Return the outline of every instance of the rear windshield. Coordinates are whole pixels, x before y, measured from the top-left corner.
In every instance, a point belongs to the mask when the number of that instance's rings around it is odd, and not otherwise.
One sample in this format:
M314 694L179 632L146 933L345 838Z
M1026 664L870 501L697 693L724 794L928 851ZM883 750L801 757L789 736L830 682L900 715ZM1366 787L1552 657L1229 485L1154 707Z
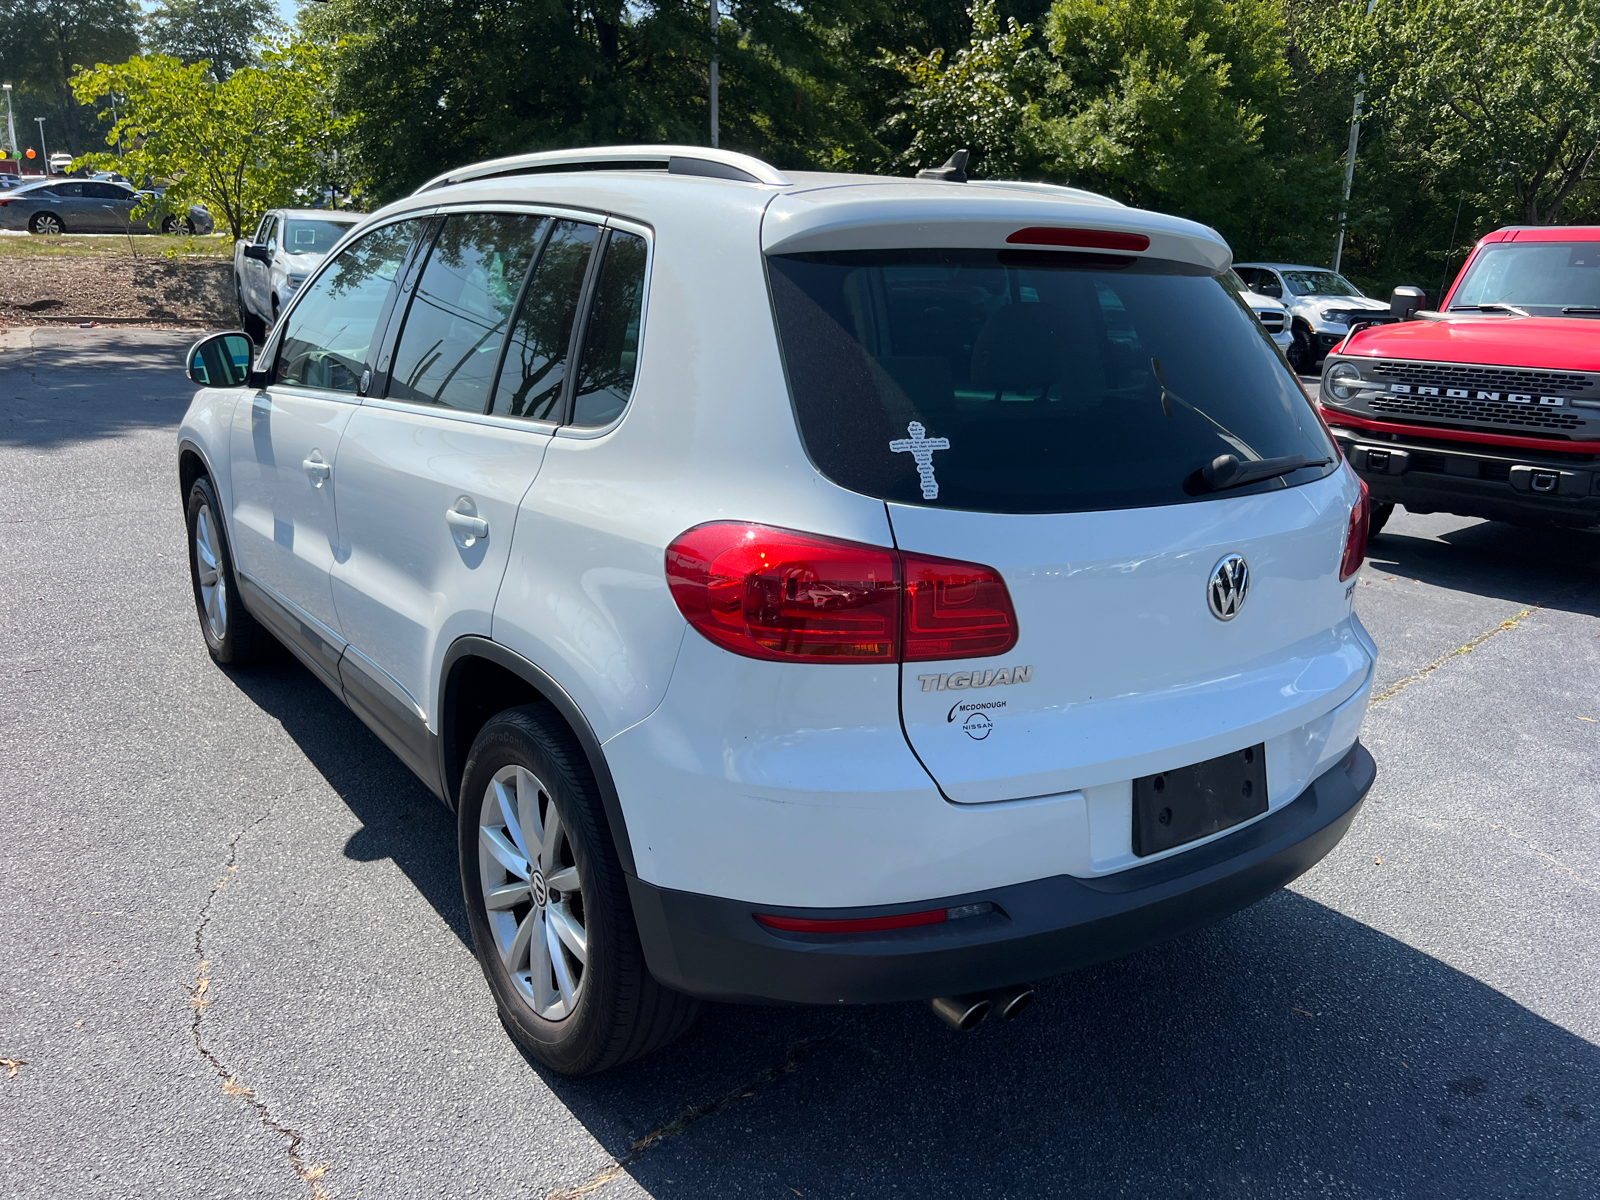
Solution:
M1451 308L1471 308L1485 305L1520 307L1538 316L1600 315L1600 242L1538 242L1490 244L1481 249L1451 300Z
M1225 453L1247 461L1292 456L1333 460L1337 453L1270 337L1225 279L1188 265L1120 256L1030 251L916 250L823 253L772 257L768 260L778 328L801 435L817 468L840 485L881 499L928 506L1002 512L1062 512L1164 505L1290 486L1323 476L1332 466L1313 467L1220 493L1195 484L1199 469Z

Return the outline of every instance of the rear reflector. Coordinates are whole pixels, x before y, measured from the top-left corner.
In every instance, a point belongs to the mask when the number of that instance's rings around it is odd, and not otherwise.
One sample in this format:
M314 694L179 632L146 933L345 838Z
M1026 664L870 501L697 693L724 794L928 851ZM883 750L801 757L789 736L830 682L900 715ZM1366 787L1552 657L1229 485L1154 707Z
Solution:
M770 928L791 932L822 933L859 933L898 929L942 923L947 920L947 910L941 908L913 913L853 919L825 920L786 917L763 914L754 915L757 922Z
M1029 227L1014 232L1005 240L1012 244L1063 246L1142 252L1150 247L1150 239L1147 235L1116 231L1042 227Z
M667 548L665 567L670 590L683 616L705 637L731 652L759 659L810 663L931 661L1000 655L1015 647L1018 635L1016 615L1003 579L991 568L750 523L714 522L687 530Z
M1369 538L1370 516L1370 498L1367 483L1360 481L1360 495L1351 513L1340 571L1340 582L1348 580L1358 572L1363 564Z

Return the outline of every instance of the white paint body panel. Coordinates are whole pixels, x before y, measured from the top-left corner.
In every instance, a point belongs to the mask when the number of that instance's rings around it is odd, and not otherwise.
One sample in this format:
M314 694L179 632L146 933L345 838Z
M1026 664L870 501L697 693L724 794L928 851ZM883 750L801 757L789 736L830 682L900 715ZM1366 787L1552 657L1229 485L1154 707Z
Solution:
M274 388L245 396L235 409L229 448L234 482L229 528L237 569L337 634L340 628L328 579L337 548L336 483L332 470L342 432L358 406L354 397L336 398L298 389ZM328 477L318 487L304 465L307 460L320 460L330 468Z
M953 801L1006 800L1096 786L1185 766L1280 736L1322 716L1368 684L1374 662L1354 623L1346 588L1337 578L1351 506L1360 489L1346 468L1313 483L1254 495L1154 508L1048 515L993 514L890 505L897 543L903 550L979 562L1000 570L1018 612L1019 642L1004 658L907 664L903 708L906 732L919 757ZM1206 590L1214 565L1229 552L1243 555L1252 572L1248 600L1233 621L1217 620L1207 607ZM1029 682L983 688L950 686L998 667L1031 666ZM980 740L964 731L961 704L996 704L984 712L993 725ZM931 675L946 679L945 690L918 681Z
M520 502L537 473L551 437L547 429L509 421L492 422L473 414L386 403L367 403L350 419L333 473L339 482L340 540L338 561L332 567L332 591L342 633L351 647L401 689L400 698L437 731L436 693L443 657L451 642L465 635L489 636L494 603L510 552ZM454 508L488 521L490 535L467 546L446 522L446 511Z

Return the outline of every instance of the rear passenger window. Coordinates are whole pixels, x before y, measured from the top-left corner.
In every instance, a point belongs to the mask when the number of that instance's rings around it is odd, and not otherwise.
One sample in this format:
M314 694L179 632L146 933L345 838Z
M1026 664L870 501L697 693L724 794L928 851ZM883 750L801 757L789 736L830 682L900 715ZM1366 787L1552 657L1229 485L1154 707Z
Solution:
M497 414L544 420L557 420L569 345L582 286L599 229L592 225L562 220L554 226L527 288L513 327L491 410Z
M402 221L370 232L345 250L318 276L289 313L277 360L276 382L354 394L366 365L374 330L396 276L422 221Z
M632 233L613 231L609 236L587 329L581 369L576 390L572 423L581 426L600 426L620 416L630 398L636 372L647 253L646 240Z
M475 213L450 215L432 248L409 307L394 358L388 393L390 399L442 405L480 413L485 410L512 309L548 218L504 213Z

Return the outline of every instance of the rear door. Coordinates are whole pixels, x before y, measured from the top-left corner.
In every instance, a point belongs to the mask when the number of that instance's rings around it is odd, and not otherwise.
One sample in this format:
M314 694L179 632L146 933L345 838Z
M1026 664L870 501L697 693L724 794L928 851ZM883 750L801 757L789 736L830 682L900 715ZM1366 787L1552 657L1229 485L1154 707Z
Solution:
M338 458L340 553L332 572L334 598L349 648L341 667L348 697L408 762L428 752L422 732L432 716L434 682L448 644L465 634L487 635L521 500L539 469L554 428L548 411L490 409L511 320L541 248L564 243L563 223L529 212L450 213L418 270L409 273L396 315L401 329L379 377L387 377L386 398L369 400L349 424ZM552 255L548 249L527 289L522 320L543 319L532 311ZM513 363L506 368L506 387L522 380Z
M800 428L818 468L844 486L884 498L901 551L996 568L1014 603L1017 641L1005 654L939 659L938 630L983 601L976 590L952 583L913 601L908 629L935 649L902 667L902 722L912 747L949 799L963 804L1013 800L1102 787L1119 788L1126 807L1130 780L1251 747L1304 727L1359 690L1369 666L1337 574L1355 488L1312 409L1235 290L1203 269L1127 256L1004 251L836 252L771 259L773 289ZM1245 463L1289 457L1307 464L1277 477L1218 492L1201 470L1223 454ZM1236 554L1249 565L1249 594L1237 612L1214 613L1208 595L1220 564ZM1306 755L1280 747L1267 758L1277 788L1291 788Z

